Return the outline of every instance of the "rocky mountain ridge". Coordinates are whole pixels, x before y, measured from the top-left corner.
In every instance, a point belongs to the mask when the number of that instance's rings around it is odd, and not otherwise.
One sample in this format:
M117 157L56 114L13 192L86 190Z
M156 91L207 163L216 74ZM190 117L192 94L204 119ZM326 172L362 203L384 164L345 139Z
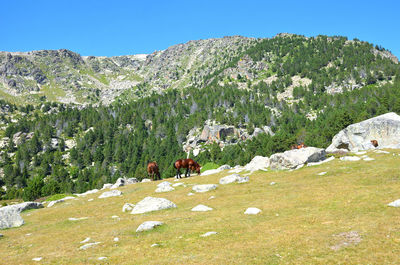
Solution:
M384 62L388 65L398 65L398 59L388 51L367 43L340 37L319 36L310 38L292 34L279 34L272 39L235 36L216 39L198 40L172 46L164 50L148 54L106 57L83 56L68 50L46 50L27 52L0 52L0 97L20 103L36 103L44 101L54 101L79 104L95 103L109 104L117 98L136 98L148 95L154 92L161 93L168 89L181 89L187 87L203 87L215 82L222 86L234 84L243 89L251 89L263 82L277 88L280 100L295 100L293 89L299 87L306 89L311 85L316 85L320 81L310 77L309 70L300 69L306 64L312 64L316 59L312 56L322 56L321 49L336 49L330 58L324 58L313 67L323 75L329 75L337 69L345 69L354 73L331 81L327 80L323 85L328 93L336 93L346 89L356 89L369 83L367 79L371 74L380 82L390 82L393 74L380 66ZM366 61L346 62L345 57L351 49L365 55L369 63L373 62L379 65L376 69L367 69ZM307 62L301 62L297 50L306 48L312 45L311 55ZM296 68L286 69L292 64Z

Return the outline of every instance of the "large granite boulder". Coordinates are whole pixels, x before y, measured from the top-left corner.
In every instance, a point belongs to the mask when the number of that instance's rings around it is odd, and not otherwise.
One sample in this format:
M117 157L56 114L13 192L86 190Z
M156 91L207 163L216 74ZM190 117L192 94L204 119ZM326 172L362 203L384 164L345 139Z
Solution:
M270 157L270 168L274 170L281 169L295 169L302 166L307 163L312 162L318 162L325 159L326 154L324 149L311 147L304 148L286 151L282 153L278 153L274 154Z
M372 145L371 140L377 140L379 148L400 148L400 116L393 112L375 117L349 126L341 131L333 137L331 145L325 150L329 153L332 153L342 149L357 152L355 151L372 149L376 148Z
M253 172L254 171L262 170L266 171L270 164L270 161L268 157L259 156L255 156L249 163L244 166L245 170Z
M148 212L155 211L172 208L176 208L178 206L172 202L168 200L163 198L147 197L135 205L131 213L132 214L139 214Z
M0 229L5 229L14 227L18 227L24 224L24 221L20 215L21 212L25 210L43 208L43 204L42 203L34 202L25 202L20 204L12 205L0 208Z

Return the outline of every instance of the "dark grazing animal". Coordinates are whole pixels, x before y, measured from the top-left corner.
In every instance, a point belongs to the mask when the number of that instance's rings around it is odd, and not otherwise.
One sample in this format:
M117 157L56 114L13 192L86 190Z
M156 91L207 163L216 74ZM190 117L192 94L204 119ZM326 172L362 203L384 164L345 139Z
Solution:
M376 140L371 140L371 144L375 147L378 147L378 141Z
M153 181L159 179L161 180L161 177L159 172L159 168L156 162L149 162L147 166L147 171L149 176ZM157 179L155 178L156 176L157 178Z
M174 162L174 168L178 169L177 170L177 178L181 178L181 174L180 169L182 168L186 168L185 177L189 177L190 175L190 171L194 171L197 172L198 175L200 175L200 172L201 166L196 162L192 159L188 158L190 159L179 159Z

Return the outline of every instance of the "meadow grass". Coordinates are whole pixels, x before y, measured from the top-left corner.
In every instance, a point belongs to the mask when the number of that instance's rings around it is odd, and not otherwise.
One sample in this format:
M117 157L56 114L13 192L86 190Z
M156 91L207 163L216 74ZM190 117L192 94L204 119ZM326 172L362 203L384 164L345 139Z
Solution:
M0 264L37 264L31 258L44 257L40 264L394 264L399 263L400 243L400 209L386 206L390 202L400 198L400 155L369 153L376 161L343 162L337 159L328 163L312 167L305 167L295 171L255 172L250 175L250 183L221 185L214 191L188 196L193 184L217 183L221 177L228 175L228 171L208 176L195 176L181 180L186 186L178 186L173 192L155 193L157 182L135 184L119 188L123 192L123 196L97 199L101 192L61 203L52 207L21 213L26 223L21 227L0 231L5 236L0 239ZM166 198L177 204L177 208L137 215L121 212L125 202L136 203L147 196ZM356 230L363 240L357 245L351 245L335 251L330 248L341 240L333 235ZM164 221L164 225L148 232L136 233L136 229L143 221ZM79 250L80 242L87 237L102 243L86 250ZM192 207L202 203L215 210L207 212L191 212ZM261 214L250 216L243 213L248 207L256 207L262 210ZM199 235L214 230L219 234L203 238ZM69 217L89 217L85 220L69 221ZM100 256L109 257L104 261L97 261ZM321 171L326 171L327 175L317 176ZM118 215L120 219L112 219L112 215ZM114 242L113 237L118 237L120 242ZM156 242L159 247L151 247ZM211 195L216 198L208 200ZM270 185L273 180L276 184Z

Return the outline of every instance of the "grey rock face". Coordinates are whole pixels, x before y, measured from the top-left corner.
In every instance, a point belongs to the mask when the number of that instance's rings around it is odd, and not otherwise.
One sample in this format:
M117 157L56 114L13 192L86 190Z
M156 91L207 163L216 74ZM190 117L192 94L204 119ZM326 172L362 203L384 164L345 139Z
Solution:
M270 157L270 168L275 170L280 169L294 169L305 164L309 162L317 162L325 159L326 154L324 149L312 147L304 148L286 151L282 153L278 153L274 154Z
M164 224L163 223L158 221L147 221L145 222L140 225L139 226L136 231L137 232L141 232L151 230L155 228L156 226L160 226Z
M24 221L20 215L21 212L25 210L43 208L43 204L42 203L32 202L26 202L18 204L7 206L0 208L0 229L12 228L13 227L18 227L24 224Z
M147 197L143 199L143 200L136 204L131 213L132 214L139 214L148 212L155 211L172 208L176 208L178 206L172 202L168 200L163 198Z
M219 186L215 184L203 184L201 185L196 185L192 187L192 190L196 192L201 193L209 191L214 190Z
M339 149L344 149L355 152L361 150L366 150L375 148L370 141L373 140L377 140L378 144L378 148L400 148L400 116L392 112L375 117L349 126L334 136L332 140L332 144L325 150L329 153L337 151Z

